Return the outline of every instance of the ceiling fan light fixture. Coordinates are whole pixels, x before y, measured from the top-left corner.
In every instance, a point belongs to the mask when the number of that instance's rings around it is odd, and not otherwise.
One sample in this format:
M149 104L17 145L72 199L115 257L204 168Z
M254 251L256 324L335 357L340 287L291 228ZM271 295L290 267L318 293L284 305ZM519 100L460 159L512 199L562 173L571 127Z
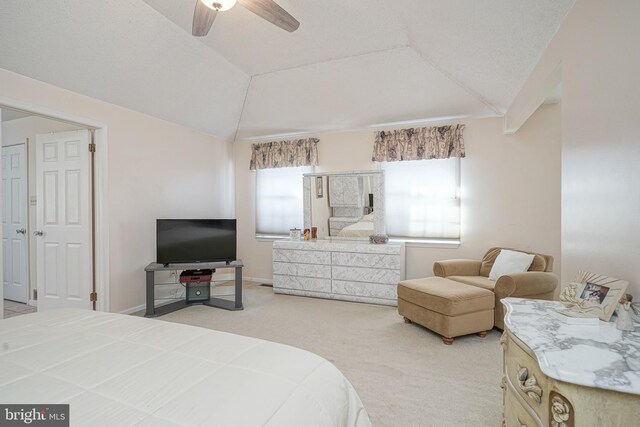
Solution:
M220 11L225 11L231 9L235 5L237 0L200 0L204 5L213 10Z

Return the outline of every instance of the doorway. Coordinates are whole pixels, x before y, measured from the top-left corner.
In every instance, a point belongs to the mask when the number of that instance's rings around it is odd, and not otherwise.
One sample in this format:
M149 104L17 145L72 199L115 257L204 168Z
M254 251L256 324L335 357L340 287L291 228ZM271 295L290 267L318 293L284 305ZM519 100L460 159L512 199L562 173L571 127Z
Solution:
M92 131L85 126L27 112L2 108L2 217L3 223L2 268L5 317L31 311L34 306L40 311L52 308L72 307L89 309L93 307L94 288L92 238L93 234L92 171L90 157Z

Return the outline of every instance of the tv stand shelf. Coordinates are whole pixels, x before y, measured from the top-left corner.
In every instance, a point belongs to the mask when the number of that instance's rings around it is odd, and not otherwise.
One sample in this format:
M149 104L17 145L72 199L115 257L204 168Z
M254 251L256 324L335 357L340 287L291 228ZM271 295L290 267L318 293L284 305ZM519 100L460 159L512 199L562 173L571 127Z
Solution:
M166 265L155 263L151 263L144 269L146 273L146 308L145 317L156 317L196 304L201 304L233 311L239 310L243 310L242 297L242 272L243 264L242 260L236 260L231 262L192 263L186 264L172 264ZM155 272L160 271L210 269L216 269L219 268L235 268L235 300L232 301L220 298L209 298L209 300L190 303L182 300L155 308Z

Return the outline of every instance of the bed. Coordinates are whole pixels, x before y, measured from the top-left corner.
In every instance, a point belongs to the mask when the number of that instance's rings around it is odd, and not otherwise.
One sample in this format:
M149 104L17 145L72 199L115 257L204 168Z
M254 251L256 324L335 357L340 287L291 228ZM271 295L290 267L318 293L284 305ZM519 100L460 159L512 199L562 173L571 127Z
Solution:
M363 216L361 220L355 223L345 227L340 230L337 237L368 237L374 233L373 214L368 214Z
M277 343L186 325L124 315L72 309L62 309L20 316L0 321L0 400L2 404L19 403L42 404L69 403L72 426L339 426L371 426L369 418L357 394L350 383L333 364L310 352Z

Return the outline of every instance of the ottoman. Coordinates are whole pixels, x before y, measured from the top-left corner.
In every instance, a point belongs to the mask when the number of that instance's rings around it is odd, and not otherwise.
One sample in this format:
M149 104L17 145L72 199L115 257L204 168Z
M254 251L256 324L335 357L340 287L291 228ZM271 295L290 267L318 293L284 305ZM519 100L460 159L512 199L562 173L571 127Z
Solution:
M441 335L444 343L450 345L455 337L475 333L482 337L493 328L495 296L491 291L440 277L430 277L399 282L397 287L398 299L398 313L404 317L406 323L414 322L427 328Z

